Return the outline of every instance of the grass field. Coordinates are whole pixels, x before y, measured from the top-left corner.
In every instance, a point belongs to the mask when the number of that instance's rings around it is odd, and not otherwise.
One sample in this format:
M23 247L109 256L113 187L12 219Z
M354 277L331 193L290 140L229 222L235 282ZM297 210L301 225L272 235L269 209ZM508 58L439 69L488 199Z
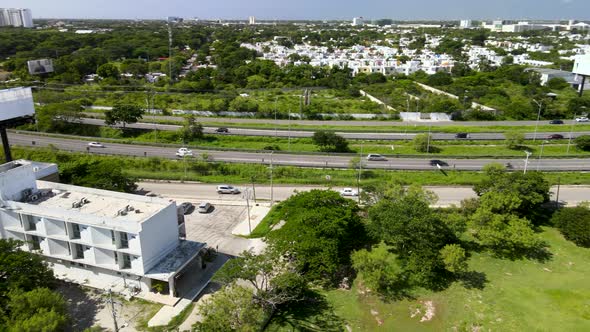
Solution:
M335 325L339 322L350 327L353 331L590 331L590 282L588 282L590 249L579 248L567 241L554 228L544 227L541 236L549 245L553 257L545 263L525 260L512 261L495 258L486 253L474 253L469 262L470 268L486 280L483 289L472 288L468 289L458 282L442 292L416 291L413 299L390 302L384 302L369 293L360 293L363 289L357 279L351 291L337 290L322 292L328 305L322 311L292 312L282 313L271 325L268 331L294 331L293 327ZM434 310L434 316L430 321L420 322L425 313L425 308L431 300ZM418 314L411 318L411 312ZM324 328L318 330L337 330Z

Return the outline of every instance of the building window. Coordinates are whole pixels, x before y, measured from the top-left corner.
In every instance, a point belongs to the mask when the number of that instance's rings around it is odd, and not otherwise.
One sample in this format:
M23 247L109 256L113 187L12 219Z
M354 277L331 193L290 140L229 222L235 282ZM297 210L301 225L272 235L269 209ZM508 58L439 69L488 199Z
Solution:
M115 232L112 230L110 230L112 243L114 246L116 243Z
M121 248L128 248L128 237L127 233L123 233L122 231L121 236Z
M80 226L77 224L72 224L72 229L73 233L72 235L72 239L80 239L81 237L80 230Z
M28 223L29 229L27 229L31 231L35 231L37 230L36 227L36 222L29 217L28 219Z
M123 264L122 268L125 269L130 269L131 267L131 259L130 255L124 254L123 255Z
M118 264L118 254L115 252L114 254L115 264Z
M40 238L37 236L32 236L32 249L35 250L40 250Z
M75 244L75 248L76 256L75 258L80 259L84 259L84 250L83 246L79 244Z

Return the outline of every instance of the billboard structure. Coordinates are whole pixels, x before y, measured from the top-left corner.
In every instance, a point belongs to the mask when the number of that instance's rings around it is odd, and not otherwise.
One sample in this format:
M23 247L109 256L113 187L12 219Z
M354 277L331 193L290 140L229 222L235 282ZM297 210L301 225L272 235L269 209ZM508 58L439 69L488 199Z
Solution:
M44 74L49 73L54 71L52 59L40 59L38 60L31 60L27 62L29 73L32 75Z
M0 90L0 135L4 149L5 158L7 162L12 160L6 129L13 126L29 123L34 121L35 112L31 87L25 88L15 88L3 90Z
M586 79L586 76L590 76L590 54L585 54L587 55L582 55L576 56L572 73L582 76L582 82L579 88L579 96L581 97L583 93Z

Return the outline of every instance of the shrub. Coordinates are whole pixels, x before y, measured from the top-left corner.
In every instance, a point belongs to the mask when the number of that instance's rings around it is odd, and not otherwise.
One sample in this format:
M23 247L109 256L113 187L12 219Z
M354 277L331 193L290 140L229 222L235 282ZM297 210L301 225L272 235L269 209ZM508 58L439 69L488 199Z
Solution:
M582 150L586 151L590 151L590 135L584 135L577 137L574 141L577 147Z
M576 207L574 208L565 208L560 210L553 215L552 221L564 236L568 240L572 241L577 245L583 247L590 247L590 209L583 207Z

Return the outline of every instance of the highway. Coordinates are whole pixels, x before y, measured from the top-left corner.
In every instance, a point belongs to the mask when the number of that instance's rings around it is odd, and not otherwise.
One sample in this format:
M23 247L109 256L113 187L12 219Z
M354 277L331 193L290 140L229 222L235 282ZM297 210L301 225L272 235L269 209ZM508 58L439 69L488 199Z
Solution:
M291 130L255 129L233 128L229 128L229 133L219 134L223 135L250 136L280 137L285 138L289 137L298 138L313 137L313 131ZM368 140L411 140L418 134L414 133L367 133L345 132L335 132L347 139ZM182 126L140 122L126 125L127 128L133 128L151 130L157 129L163 131L175 131L183 127ZM504 134L500 133L469 133L469 139L474 140L505 140ZM570 134L566 127L556 127L556 129L563 129L562 131L546 132L537 132L536 139L545 139L552 134L561 134L565 139L569 138ZM455 134L451 133L439 133L433 132L431 137L435 140L455 140ZM84 118L80 120L82 123L101 126L105 125L103 120L97 119ZM204 127L204 132L208 134L217 134L215 131L218 127ZM584 132L573 132L572 139L582 135L589 135L590 131ZM534 133L525 133L525 139L532 139L535 137Z
M87 141L83 141L75 136L67 136L67 138L57 138L30 133L26 134L12 131L8 134L11 145L30 147L45 147L52 146L57 149L66 151L85 152L95 154L120 155L144 157L150 157L154 156L172 159L179 159L174 155L180 146L158 146L114 143L105 143L105 148L88 148ZM351 160L357 156L353 154L295 154L260 152L193 150L195 157L204 153L213 161L236 163L272 164L276 165L323 168L350 168ZM432 157L416 158L401 158L393 156L389 156L387 161L369 161L363 159L362 168L367 169L416 170L436 170L438 166L430 164L429 159L442 159L444 158L434 155ZM544 171L590 171L590 159L577 158L567 159L547 159L539 160L531 158L528 163L528 170L538 169ZM514 170L523 170L525 162L521 159L444 159L442 163L442 170L454 169L459 170L481 170L484 165L494 162L505 164L509 162Z
M195 203L202 201L208 201L218 205L227 204L235 204L240 202L245 205L245 200L243 195L221 195L216 193L216 185L212 184L168 182L138 182L138 188L143 191L152 193L167 198L171 198L180 202L185 201L189 201ZM462 200L477 197L472 187L460 186L426 186L423 188L432 191L439 197L436 206L449 206L453 204L459 205ZM569 206L574 206L584 201L590 201L590 186L577 186L565 185L560 187L559 201ZM278 201L285 200L295 193L315 189L328 189L328 187L320 186L309 186L275 185L273 188L273 200ZM263 201L270 201L270 185L257 185L254 188L256 192L256 199ZM553 200L556 199L557 187L553 186L551 190ZM246 188L252 188L252 186L237 186L243 190ZM343 188L338 187L330 189L338 191Z
M358 120L304 120L294 119L290 120L282 119L266 119L240 118L218 117L195 117L196 121L203 123L248 124L275 124L287 126L293 124L315 126L343 126L352 127L356 126L381 127L397 126L401 127L418 125L421 126L479 126L514 126L518 127L525 126L535 126L537 121L409 121L405 122L399 121ZM152 118L168 121L183 121L187 118L180 116L166 116L162 115L152 116L146 113L143 119ZM97 113L87 112L83 114L94 116L102 116L102 113ZM541 120L538 125L544 125L550 122L547 120ZM571 124L575 120L563 120L565 125Z

